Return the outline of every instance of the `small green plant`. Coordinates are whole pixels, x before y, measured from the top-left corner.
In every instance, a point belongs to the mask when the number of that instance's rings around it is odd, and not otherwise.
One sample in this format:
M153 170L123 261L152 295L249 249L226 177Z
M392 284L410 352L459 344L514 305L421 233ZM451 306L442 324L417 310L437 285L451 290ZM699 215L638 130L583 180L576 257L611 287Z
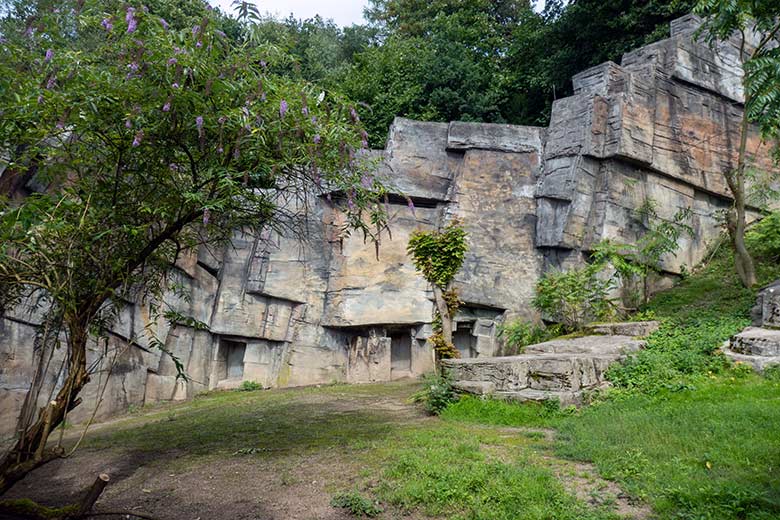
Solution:
M238 388L239 391L255 391L263 389L262 385L254 381L244 380Z
M742 379L747 377L752 374L754 371L751 365L738 361L731 366L730 371L732 376L738 378Z
M451 379L448 373L445 372L441 374L435 372L423 375L423 388L411 396L411 402L422 403L430 414L434 415L438 415L452 403L458 400L457 395L453 388Z
M608 293L614 286L614 278L602 276L604 266L600 262L565 271L553 270L548 272L538 281L532 305L550 320L560 324L564 332L581 331L588 322L605 320L614 314L614 305Z
M526 346L544 342L549 340L561 334L561 326L555 325L549 327L520 320L516 320L499 326L498 336L504 341L503 355L517 355L522 353Z
M765 367L763 371L763 375L765 379L772 381L776 381L780 382L780 364L774 364Z
M345 509L350 512L353 516L360 517L368 517L372 518L377 516L383 512L383 509L369 499L363 496L357 491L350 491L337 494L330 501L331 506Z

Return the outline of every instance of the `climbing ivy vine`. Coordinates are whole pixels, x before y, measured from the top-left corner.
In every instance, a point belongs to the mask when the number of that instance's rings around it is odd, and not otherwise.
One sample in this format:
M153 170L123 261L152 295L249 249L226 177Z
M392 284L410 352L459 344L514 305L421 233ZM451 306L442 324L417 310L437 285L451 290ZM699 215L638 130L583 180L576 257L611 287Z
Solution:
M418 230L412 233L407 248L417 271L433 286L436 309L433 323L434 333L429 339L438 355L442 359L459 357L459 353L452 342L453 317L462 303L453 285L454 278L462 266L467 250L467 235L461 221L455 217L443 230L425 231Z

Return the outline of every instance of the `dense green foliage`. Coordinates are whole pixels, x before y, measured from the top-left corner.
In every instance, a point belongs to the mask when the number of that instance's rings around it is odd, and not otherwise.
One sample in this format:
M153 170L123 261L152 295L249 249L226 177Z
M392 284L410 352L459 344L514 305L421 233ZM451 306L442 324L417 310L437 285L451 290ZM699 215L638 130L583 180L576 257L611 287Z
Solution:
M780 261L780 212L775 212L765 217L760 221L751 226L746 233L746 244L757 257L765 262L776 262Z
M661 329L649 337L647 348L630 358L626 363L612 368L607 375L615 385L617 393L638 391L655 394L665 390L681 390L695 386L728 369L730 362L718 351L724 341L750 323L749 312L755 301L755 292L743 287L730 266L731 252L721 247L710 263L674 288L655 296L645 308L662 321ZM780 265L769 256L756 255L759 283L768 283L780 277ZM755 232L757 236L763 236L758 226ZM771 220L765 229L772 230Z
M416 231L412 233L408 243L407 250L417 271L429 282L444 290L450 284L461 267L467 250L466 233L461 223L457 220L453 220L442 231Z
M368 25L339 29L322 20L263 20L255 33L255 41L275 43L295 56L295 64L287 69L291 73L340 90L362 105L360 112L368 130L372 147L381 147L385 142L388 126L396 116L435 121L457 120L546 125L553 100L572 93L571 75L608 60L619 60L622 54L641 45L668 36L668 21L690 11L694 0L579 0L575 2L547 1L544 12L537 12L528 0L373 0L368 8Z
M581 331L589 322L605 320L614 313L614 306L609 294L615 283L614 277L604 275L605 263L595 262L582 267L572 268L566 271L558 270L550 270L541 277L537 283L535 296L532 301L533 306L540 311L545 319L560 324L565 332Z
M502 355L514 355L521 354L526 346L547 341L560 334L561 330L559 326L553 325L549 327L540 324L532 323L520 319L499 325L498 336L503 342L503 346Z

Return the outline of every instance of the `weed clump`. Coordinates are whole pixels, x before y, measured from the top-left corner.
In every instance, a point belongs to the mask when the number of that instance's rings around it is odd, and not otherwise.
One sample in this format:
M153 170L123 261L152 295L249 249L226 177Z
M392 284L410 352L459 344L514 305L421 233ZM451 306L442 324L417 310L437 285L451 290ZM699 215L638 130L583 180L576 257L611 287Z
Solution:
M411 396L411 401L417 403L423 403L427 412L433 415L438 415L450 405L459 399L452 385L452 380L448 373L442 373L444 374L432 373L423 376L423 388Z
M345 509L350 512L353 516L360 517L367 517L372 518L377 516L383 512L383 509L369 499L364 497L357 491L339 493L334 496L330 502L331 506Z
M263 389L262 385L254 381L244 380L238 388L239 391L255 391Z

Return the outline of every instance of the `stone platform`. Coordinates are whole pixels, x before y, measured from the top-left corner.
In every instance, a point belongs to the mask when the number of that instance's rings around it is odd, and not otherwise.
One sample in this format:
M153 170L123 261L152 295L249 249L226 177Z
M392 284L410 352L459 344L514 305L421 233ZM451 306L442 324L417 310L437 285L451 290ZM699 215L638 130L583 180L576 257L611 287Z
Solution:
M766 367L773 365L780 365L780 279L762 289L758 294L757 303L752 312L754 321L752 326L733 336L723 350L726 355L735 362L749 363L757 372L763 372Z
M454 380L454 385L459 391L480 395L487 395L524 401L556 399L563 405L580 404L585 391L596 389L606 384L605 374L610 365L643 348L645 343L636 336L649 334L659 326L653 321L640 324L609 324L601 326L601 330L619 330L625 334L617 335L594 335L568 339L559 339L526 347L524 354L515 356L447 360L442 363Z
M750 364L755 370L762 372L767 366L780 365L780 330L755 327L748 327L731 339L728 347L723 352L734 361Z

